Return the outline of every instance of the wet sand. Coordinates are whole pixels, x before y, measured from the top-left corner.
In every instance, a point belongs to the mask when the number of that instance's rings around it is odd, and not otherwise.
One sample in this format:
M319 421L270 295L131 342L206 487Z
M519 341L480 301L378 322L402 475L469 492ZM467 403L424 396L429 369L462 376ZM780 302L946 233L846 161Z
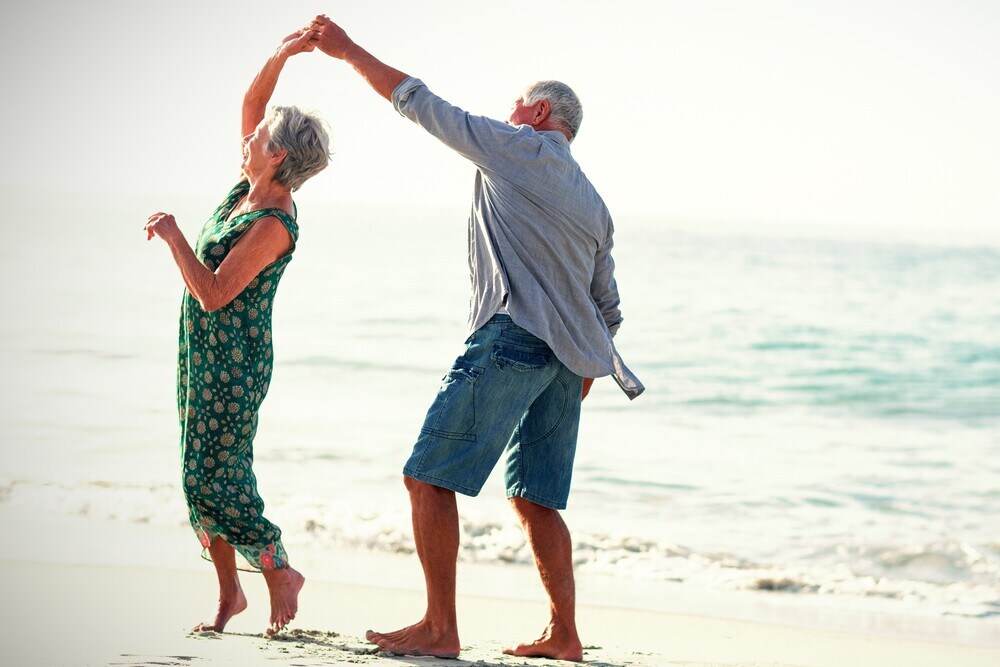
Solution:
M260 576L243 576L250 607L230 622L226 633L190 633L190 627L210 616L215 579L208 565L203 571L8 561L3 564L3 624L6 630L4 665L188 665L211 664L268 665L404 665L453 666L569 665L560 661L511 657L500 653L504 645L534 638L545 623L545 608L537 602L472 596L458 598L463 651L458 661L385 655L363 639L365 629L392 630L416 621L422 612L423 595L418 591L308 580L302 594L298 618L275 640L261 636L268 619L266 588ZM810 667L906 665L910 667L1000 665L1000 646L994 648L852 634L709 617L581 605L578 622L586 647L585 662L596 666L717 666Z

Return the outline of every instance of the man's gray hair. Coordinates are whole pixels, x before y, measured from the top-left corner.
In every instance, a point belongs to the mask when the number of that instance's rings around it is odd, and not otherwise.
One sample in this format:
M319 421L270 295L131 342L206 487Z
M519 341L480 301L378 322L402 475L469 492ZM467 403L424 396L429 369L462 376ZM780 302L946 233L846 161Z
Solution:
M571 142L575 137L583 120L583 110L579 99L573 90L564 83L552 80L544 80L530 85L522 96L522 103L526 106L530 106L543 99L548 100L551 107L549 120L561 129L569 133Z
M267 147L268 152L284 150L288 153L276 170L275 180L292 191L298 190L304 182L324 169L328 164L330 157L329 149L330 139L323 122L318 116L304 112L295 106L276 106L271 108L268 117L268 126L270 137Z

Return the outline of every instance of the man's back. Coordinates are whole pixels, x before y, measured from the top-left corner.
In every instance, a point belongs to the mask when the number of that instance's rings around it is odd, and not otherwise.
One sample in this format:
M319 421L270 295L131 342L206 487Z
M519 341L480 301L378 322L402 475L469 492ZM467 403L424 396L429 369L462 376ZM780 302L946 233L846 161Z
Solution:
M611 255L613 225L606 206L571 154L567 137L558 131L537 131L528 126L513 127L492 119L468 114L431 93L419 80L408 78L393 93L395 108L478 166L469 229L470 269L473 277L469 327L474 332L503 306L517 324L547 342L561 362L582 377L597 377L613 373L611 336L621 320Z

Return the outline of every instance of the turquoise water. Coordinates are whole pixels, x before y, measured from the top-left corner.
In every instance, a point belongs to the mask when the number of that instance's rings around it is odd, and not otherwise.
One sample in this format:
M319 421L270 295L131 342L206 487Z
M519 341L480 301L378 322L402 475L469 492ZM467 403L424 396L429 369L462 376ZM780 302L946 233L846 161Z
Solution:
M1000 611L1000 246L796 238L619 218L616 255L625 321L616 342L649 390L632 404L606 379L586 401L569 511L578 569L634 578L690 582L726 588L891 598L948 613L990 618ZM463 213L321 206L300 201L302 237L275 304L276 370L256 445L258 477L273 520L285 529L290 550L333 548L409 552L413 544L400 471L428 404L464 337L468 286ZM0 265L8 292L0 335L6 378L0 501L9 507L174 525L186 521L178 478L173 382L181 282L164 246L145 242L141 227L148 212L164 206L147 202L104 208L51 199L16 217L32 224L3 227ZM496 473L478 499L461 499L464 560L513 564L531 562ZM207 199L174 209L190 238L216 201Z

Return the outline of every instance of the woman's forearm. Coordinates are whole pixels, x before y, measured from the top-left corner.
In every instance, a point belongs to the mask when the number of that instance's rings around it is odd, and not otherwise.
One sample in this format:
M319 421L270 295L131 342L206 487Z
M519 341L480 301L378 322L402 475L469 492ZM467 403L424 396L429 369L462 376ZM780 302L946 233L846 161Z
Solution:
M209 311L216 310L227 303L221 299L219 286L216 274L210 270L198 259L182 233L179 230L167 240L167 244L178 267L189 292L201 305L204 310Z
M220 309L234 300L261 271L291 251L295 242L285 227L277 218L267 217L253 224L233 247L216 270L212 271L199 260L171 215L162 213L152 215L146 227L149 240L157 235L166 242L179 269L190 294L198 300L204 310L209 312Z
M275 89L280 74L289 56L283 44L267 61L251 83L244 97L242 113L242 128L244 136L251 133L265 116L267 106Z
M313 30L303 29L287 36L264 65L251 83L244 97L242 125L242 133L244 137L252 133L265 115L268 104L274 92L279 76L288 58L299 53L313 51L315 34Z

